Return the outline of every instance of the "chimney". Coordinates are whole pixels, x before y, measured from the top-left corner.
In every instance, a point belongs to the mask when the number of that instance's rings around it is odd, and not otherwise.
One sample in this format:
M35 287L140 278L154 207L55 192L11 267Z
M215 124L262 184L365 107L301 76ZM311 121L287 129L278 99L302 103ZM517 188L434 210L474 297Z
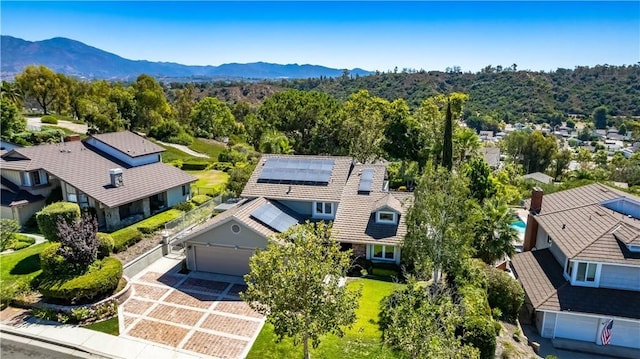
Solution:
M535 247L537 239L538 229L538 224L535 216L540 213L541 209L542 209L543 191L540 187L533 187L530 205L530 209L527 220L527 224L524 237L523 251L530 251Z
M76 134L72 134L65 137L64 140L65 142L80 141L81 139L80 135Z
M534 187L532 191L530 206L530 212L534 214L535 215L539 214L542 208L543 192L543 190L539 187Z
M122 169L118 168L114 168L116 169L109 169L110 181L111 186L116 188L120 187L124 185L123 180L123 173Z

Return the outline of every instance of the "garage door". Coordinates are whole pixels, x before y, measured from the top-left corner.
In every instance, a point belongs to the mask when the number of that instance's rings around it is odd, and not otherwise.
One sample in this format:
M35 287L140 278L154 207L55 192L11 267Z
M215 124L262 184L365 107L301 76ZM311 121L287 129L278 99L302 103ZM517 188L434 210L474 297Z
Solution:
M247 249L236 249L227 247L205 246L194 246L195 262L197 271L209 272L240 276L249 273L249 259L255 251Z
M614 322L611 334L611 345L615 345L629 347L633 348L640 349L640 343L638 339L640 338L640 322L635 322L620 320L614 320Z
M555 335L556 338L562 338L586 341L591 342L595 342L598 328L598 319L593 317L588 317L575 315L559 314L557 319Z

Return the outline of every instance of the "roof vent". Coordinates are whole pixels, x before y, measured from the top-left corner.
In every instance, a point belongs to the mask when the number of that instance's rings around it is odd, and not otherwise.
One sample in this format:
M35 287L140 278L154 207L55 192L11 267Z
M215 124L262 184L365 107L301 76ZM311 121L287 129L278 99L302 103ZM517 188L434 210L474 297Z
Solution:
M123 173L122 169L118 168L114 168L116 169L109 169L110 181L111 186L116 188L120 187L124 185L123 178Z

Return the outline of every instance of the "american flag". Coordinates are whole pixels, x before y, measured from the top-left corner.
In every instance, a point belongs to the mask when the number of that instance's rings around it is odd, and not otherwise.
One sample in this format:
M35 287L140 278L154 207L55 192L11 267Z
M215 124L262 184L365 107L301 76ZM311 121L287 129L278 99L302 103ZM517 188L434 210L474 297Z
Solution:
M610 343L611 337L611 333L613 325L613 320L611 319L606 322L601 334L601 339L602 345L607 345Z

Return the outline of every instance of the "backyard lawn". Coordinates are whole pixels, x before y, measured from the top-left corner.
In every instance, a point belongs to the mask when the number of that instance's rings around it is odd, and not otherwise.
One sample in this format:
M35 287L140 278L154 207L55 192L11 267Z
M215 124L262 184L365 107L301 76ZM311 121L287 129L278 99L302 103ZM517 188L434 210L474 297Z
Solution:
M227 147L223 145L209 140L199 138L195 138L191 145L187 146L191 149L197 152L203 153L208 155L213 161L218 161L218 155Z
M199 179L192 185L194 195L203 194L220 193L224 188L229 178L228 174L224 172L215 170L204 170L200 171L185 171Z
M387 296L404 285L400 284L369 279L355 279L348 282L349 288L357 288L362 285L362 294L359 301L359 307L356 313L357 319L352 328L347 330L344 337L340 338L334 335L327 335L322 338L319 347L311 350L311 357L316 358L396 358L395 353L381 343L381 333L378 326L378 317L380 301ZM292 340L288 338L276 344L276 337L270 324L265 324L247 357L248 358L284 358L303 357L301 344L294 346Z
M21 278L26 278L31 280L41 272L40 267L40 252L50 244L45 242L20 250L0 256L0 279L3 287L11 285L12 283Z

